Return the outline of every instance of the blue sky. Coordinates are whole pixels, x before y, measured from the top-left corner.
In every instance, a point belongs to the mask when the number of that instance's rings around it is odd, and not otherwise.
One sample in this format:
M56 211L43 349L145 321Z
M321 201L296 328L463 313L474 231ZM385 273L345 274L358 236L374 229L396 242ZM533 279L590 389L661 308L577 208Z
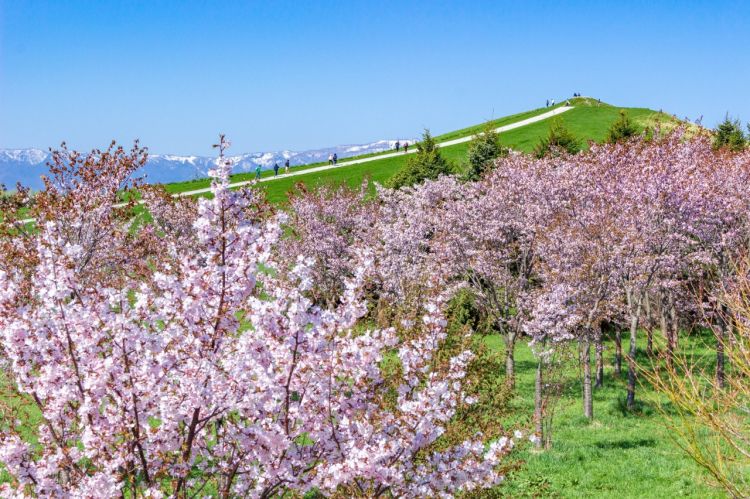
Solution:
M424 126L438 133L543 105L545 100L580 92L615 104L652 107L694 119L702 115L705 125L714 126L727 112L750 121L750 53L747 49L750 20L750 1L571 1L567 2L503 1L289 1L257 2L161 1L0 0L0 148L55 146L64 140L79 149L106 146L112 138L129 145L136 137L157 153L207 154L219 131L231 137L236 152L310 148L418 134Z

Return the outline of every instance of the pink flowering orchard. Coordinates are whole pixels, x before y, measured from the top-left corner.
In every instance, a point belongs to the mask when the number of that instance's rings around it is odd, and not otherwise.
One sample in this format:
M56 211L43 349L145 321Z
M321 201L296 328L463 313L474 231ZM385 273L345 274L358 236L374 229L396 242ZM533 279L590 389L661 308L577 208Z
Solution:
M716 331L716 386L724 386L724 348L736 323L721 300L740 280L734 263L748 253L750 237L750 153L714 150L708 136L678 130L610 145L592 144L588 152L537 159L516 153L500 159L478 180L446 176L398 189L332 188L298 192L285 209L270 208L256 189L231 191L223 136L209 198L179 200L130 179L147 157L138 144L130 153L115 147L82 155L64 149L53 156L52 176L29 210L37 227L26 226L17 210L29 193L3 197L0 248L0 341L11 397L40 416L29 437L19 411L7 406L0 437L0 459L10 477L1 490L6 495L73 496L292 497L314 491L332 497L449 497L496 485L502 478L503 457L513 449L500 415L515 387L515 350L519 341L531 342L536 359L534 442L552 442L544 429L546 385L554 373L547 359L570 343L579 351L583 416L594 420L594 390L604 384L605 334L616 332L616 364L622 361L620 335L628 334L626 407L636 408L637 377L644 362L672 366L683 334L698 326ZM471 296L487 334L499 334L504 344L505 368L483 350L474 325L447 323L446 312L458 289ZM646 357L639 354L636 341L647 334Z
M314 261L302 255L290 262L275 257L284 217L260 217L254 193L227 189L230 166L222 154L227 144L222 138L210 199L199 199L191 234L185 234L183 221L170 232L143 229L146 238L162 238L157 251L144 256L149 272L126 272L111 280L105 270L89 276L79 271L87 249L103 260L116 256L107 245L91 249L68 236L64 225L45 219L36 232L26 233L33 256L24 268L3 267L0 271L0 329L6 366L20 397L36 406L40 414L36 444L21 437L19 421L5 421L0 442L0 459L12 478L1 489L4 495L103 497L113 496L182 497L201 495L268 497L318 490L325 494L352 496L446 496L498 483L500 459L513 445L506 437L488 443L479 435L455 445L440 445L440 438L456 411L474 401L461 390L472 353L464 350L439 369L433 360L445 337L441 296L426 297L418 336L401 340L393 328L370 330L357 325L367 310L361 291L375 264L371 248L357 245L350 256L358 261L342 282L340 298L324 309L313 301ZM113 207L115 199L91 191L105 212ZM387 357L400 363L397 372L386 375L381 368ZM105 230L118 231L120 222L98 219ZM135 228L123 236L137 241L141 232ZM163 205L153 207L160 215L169 212ZM128 259L126 247L117 247Z

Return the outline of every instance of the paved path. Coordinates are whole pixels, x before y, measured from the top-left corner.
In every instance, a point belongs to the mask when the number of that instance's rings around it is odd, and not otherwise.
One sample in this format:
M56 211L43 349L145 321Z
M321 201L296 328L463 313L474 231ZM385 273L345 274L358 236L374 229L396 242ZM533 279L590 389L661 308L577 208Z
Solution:
M403 152L395 152L346 161L341 161L334 165L326 165L298 170L276 176L263 177L259 180L250 180L242 181L230 184L230 187L239 187L251 184L255 182L267 182L295 176L304 175L359 164L415 153L417 149L414 145L407 153ZM563 113L572 109L572 106L561 106L545 113L513 123L496 128L495 131L499 133L528 125ZM467 142L471 141L475 137L472 135L438 143L438 146L445 147ZM174 196L178 197L189 196L210 192L210 187L177 193Z
M249 180L232 183L229 187L234 188L252 184L258 182L267 182L289 177L304 175L359 164L415 153L418 149L414 146L407 153L403 152L395 152L346 161L342 161L335 165L326 165L293 171L287 174L264 177L259 180ZM536 116L496 128L495 131L500 133L544 120L571 110L573 106L562 106ZM445 147L467 142L471 141L475 137L472 135L438 143L438 146ZM173 195L175 197L180 197L191 196L210 192L211 188L207 187L188 191L181 192ZM20 221L25 224L33 222L35 220L31 218Z

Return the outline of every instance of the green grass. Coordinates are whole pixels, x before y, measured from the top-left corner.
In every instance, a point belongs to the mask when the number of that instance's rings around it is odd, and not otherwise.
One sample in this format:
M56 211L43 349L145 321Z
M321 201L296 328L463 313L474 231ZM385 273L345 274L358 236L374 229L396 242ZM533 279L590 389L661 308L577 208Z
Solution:
M526 442L510 456L520 464L499 488L499 492L510 497L604 497L619 498L726 497L721 491L709 485L710 477L682 452L670 438L669 433L662 423L662 416L654 403L656 395L648 386L639 386L635 394L639 410L632 414L624 410L625 378L615 378L611 363L615 346L607 344L605 352L605 386L594 391L594 421L590 424L582 415L581 386L577 366L568 373L569 383L559 403L553 429L553 448L539 452ZM522 343L517 349L517 387L509 422L514 423L529 417L533 412L535 361L528 347ZM709 348L703 346L701 338L681 339L681 348L689 348L699 355L713 355ZM504 349L500 337L490 336L487 341L493 348ZM639 361L646 364L645 345L641 345Z
M312 188L325 184L344 184L357 188L365 178L375 182L383 183L387 180L406 163L407 156L399 156L312 173L308 175L284 178L259 184L258 188L263 189L270 203L284 203L296 184L304 183L306 187ZM625 109L642 130L646 124L658 120L666 123L674 121L670 116L646 108L620 108L603 104L599 106L583 104L559 116L573 133L583 140L603 141L609 127L617 118L621 109ZM544 120L499 134L503 144L519 151L531 152L540 139L548 133L550 120ZM441 148L442 154L456 164L459 170L463 170L469 142ZM483 125L462 129L463 136L476 133ZM509 123L530 117L525 115L514 115L516 119L507 118ZM448 140L455 137L449 134L446 139L441 135L441 140ZM537 113L541 110L536 110L529 113Z
M366 178L376 182L384 182L405 164L406 156L400 156L354 165L344 165L340 168L318 172L312 172L308 175L291 177L283 177L277 180L262 183L259 187L267 193L268 200L274 203L284 202L295 185L301 182L311 188L325 183L332 184L346 184L353 187L358 185ZM616 107L587 98L574 98L569 101L575 108L559 116L575 135L580 138L587 148L589 140L602 141L610 125L618 116L620 109L626 109L629 115L641 128L656 121L673 122L673 118L668 115L644 108L626 108ZM550 120L544 120L501 133L501 140L507 146L519 151L530 152L539 140L548 133ZM540 108L504 117L491 121L492 126L497 127L517 122L549 111L552 108ZM442 148L443 154L454 161L461 168L465 160L468 143L464 143ZM208 187L209 179L200 179L193 181L169 184L165 186L168 191L175 193ZM441 142L478 133L484 128L485 124L479 124L436 136L436 139ZM243 173L232 176L232 181L236 182L254 179L255 173ZM393 151L387 151L343 159L342 164L349 160L370 157L386 154ZM315 163L291 168L295 172L320 166L326 163ZM273 171L264 171L261 176L265 178L273 176ZM565 103L560 103L554 107L561 107Z

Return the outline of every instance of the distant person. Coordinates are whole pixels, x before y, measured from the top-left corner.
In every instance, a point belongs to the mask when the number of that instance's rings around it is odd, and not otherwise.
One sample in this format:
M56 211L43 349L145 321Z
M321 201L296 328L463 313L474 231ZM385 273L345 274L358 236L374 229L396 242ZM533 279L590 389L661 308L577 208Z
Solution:
M403 146L404 152L407 153L408 153L408 149L409 145L408 141L406 141Z
M333 154L329 154L328 161L329 165L333 165L334 160L333 158Z
M277 162L274 165L274 176L278 176L278 172L280 167L279 166Z
M546 106L544 107L549 107L550 103L549 99L546 100Z
M395 144L395 148L396 152L398 152L400 148L400 142L397 140Z
M333 164L336 165L337 163L338 158L337 153L334 153L333 156Z
M285 164L285 174L288 174L289 172L290 167L290 163L289 159L286 159Z
M261 167L258 163L258 165L256 165L255 174L255 179L258 180L261 178Z
M551 101L551 106L554 106L555 105L555 101L553 98Z

